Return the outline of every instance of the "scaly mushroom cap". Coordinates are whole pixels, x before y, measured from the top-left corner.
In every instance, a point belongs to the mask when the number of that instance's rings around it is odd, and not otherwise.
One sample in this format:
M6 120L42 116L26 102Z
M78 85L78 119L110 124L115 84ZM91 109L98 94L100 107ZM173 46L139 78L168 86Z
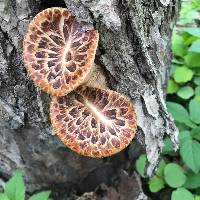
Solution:
M129 145L135 134L137 125L136 124L136 116L132 105L129 101L128 98L116 92L106 89L99 89L86 86L81 86L75 91L63 97L53 97L50 110L50 115L52 124L57 134L64 144L73 150L82 155L93 157L107 157L119 152Z
M72 16L68 10L64 8L53 7L45 10L36 15L31 22L28 28L28 30L24 38L23 47L23 53L25 65L29 74L36 84L46 92L56 96L62 96L73 90L82 83L83 83L91 70L94 60L99 36L97 31L93 30L84 31L81 26L76 20L74 16Z

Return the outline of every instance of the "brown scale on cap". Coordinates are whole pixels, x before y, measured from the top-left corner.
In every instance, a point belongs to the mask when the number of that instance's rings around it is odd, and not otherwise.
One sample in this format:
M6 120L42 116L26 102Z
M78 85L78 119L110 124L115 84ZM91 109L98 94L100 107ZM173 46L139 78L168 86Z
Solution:
M24 61L29 75L40 88L51 95L58 96L62 96L73 90L86 80L91 70L97 48L99 36L97 31L93 30L84 31L80 25L67 9L54 7L55 8L49 8L41 12L34 17L29 26L23 42L23 51Z
M73 150L82 155L93 157L105 157L110 156L119 152L129 145L135 134L137 125L136 124L136 116L133 107L128 98L118 93L108 89L99 89L86 86L82 86L66 96L60 97L53 97L50 110L51 121L53 126L63 143Z

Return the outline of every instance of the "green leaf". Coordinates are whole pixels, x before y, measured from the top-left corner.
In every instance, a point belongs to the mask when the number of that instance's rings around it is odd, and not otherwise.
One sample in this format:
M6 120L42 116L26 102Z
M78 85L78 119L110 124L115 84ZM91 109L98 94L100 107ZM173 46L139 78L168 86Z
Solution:
M183 86L185 87L182 87L178 90L177 95L182 98L184 99L188 99L194 95L194 91L192 87L188 86Z
M172 142L169 137L166 137L163 142L164 142L164 145L162 149L162 154L168 154L172 152L173 152L173 146Z
M29 200L48 200L49 197L51 193L51 191L45 191L35 194L28 199Z
M195 94L196 96L200 96L200 86L197 86L195 89Z
M179 131L183 131L191 129L186 125L187 124L177 122L175 123L179 130Z
M181 105L177 103L171 102L167 102L166 104L169 112L172 114L175 120L182 123L186 123L190 121L190 118L188 113L186 109Z
M188 121L187 123L186 121L186 125L190 127L191 128L195 128L196 127L196 123L195 125L192 121Z
M186 140L180 147L180 154L182 158L185 163L190 169L196 173L199 171L200 167L200 161L199 157L200 153L200 145L197 141L191 140Z
M171 200L194 200L194 197L191 192L184 188L177 188L176 190L172 192Z
M182 67L177 67L175 70L174 74L174 78L177 83L183 83L187 82L191 80L193 76L193 71L190 69L184 66Z
M195 68L193 69L195 73L195 76L200 76L200 68Z
M195 195L195 200L200 200L200 196L199 195Z
M159 177L164 177L164 169L166 165L165 161L163 160L161 160L161 161L158 168L156 172L156 175Z
M11 178L5 185L5 190L4 190L6 194L10 200L24 200L25 198L25 188L23 179L22 174L20 170L16 170Z
M174 81L170 79L168 82L167 91L168 94L172 94L177 92L178 88L178 84L174 82Z
M187 14L183 14L185 15L183 16L179 19L178 24L184 26L182 25L186 25L188 23L192 23L194 20L195 19L198 17L198 12L196 10L192 9L191 11L186 13ZM184 8L180 9L183 10L183 9Z
M200 7L200 1L198 0L193 0L192 3L192 5L193 9L197 10L198 9L199 11Z
M184 56L187 52L187 47L184 43L184 38L183 40L182 36L178 35L174 32L173 33L172 46L172 50L175 56L176 55L181 57L185 57Z
M151 178L148 184L149 184L149 187L150 191L154 193L159 191L164 188L164 180L162 178L158 177L156 175L152 178Z
M197 128L193 128L191 132L191 136L194 138L198 140L200 140L200 127L195 127Z
M183 36L184 35L185 44L189 46L195 41L198 40L198 37L194 36L192 36L187 33L185 34L184 32Z
M188 188L189 189L194 189L200 187L200 173L196 174L191 172L191 173L188 174L187 177L186 181L184 185L184 187Z
M183 30L191 35L195 36L199 38L200 38L200 28L193 27L191 28L186 28Z
M170 70L171 71L174 66L177 66L175 64L183 65L184 63L184 62L183 58L179 58L181 57L177 58L173 58L172 63L173 63ZM170 75L172 74L174 73L170 73Z
M194 83L197 85L200 85L200 77L195 77L194 79Z
M145 168L147 160L147 158L145 154L144 154L140 155L140 156L136 161L136 168L137 172L141 175L139 176L145 177L144 172L145 172Z
M179 137L180 145L182 145L185 141L190 140L192 139L191 135L189 131L182 131L179 133Z
M178 65L174 64L172 64L170 70L170 76L173 77L175 72L176 68L179 67Z
M164 177L167 184L171 187L176 188L181 186L185 183L186 179L186 177L184 173L182 168L178 165L174 163L170 163L168 164L167 164L164 170Z
M195 67L200 67L200 53L191 52L187 52L189 53L183 58L185 58L185 62L187 65L187 66L192 68Z
M200 123L200 101L199 101L196 99L192 99L189 104L190 119L194 122L198 124Z
M188 50L192 52L200 53L200 39L199 39L195 41L194 41Z
M6 194L0 193L0 200L9 200L9 199Z

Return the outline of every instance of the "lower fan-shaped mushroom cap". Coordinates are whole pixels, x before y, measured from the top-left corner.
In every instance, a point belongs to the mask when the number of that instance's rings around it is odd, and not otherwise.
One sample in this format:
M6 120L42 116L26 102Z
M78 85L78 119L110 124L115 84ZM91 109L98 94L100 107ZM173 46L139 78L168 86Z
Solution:
M63 96L73 90L86 80L91 70L94 60L99 38L98 32L94 30L85 31L67 9L54 7L42 11L34 17L29 26L24 38L23 47L23 54L25 65L30 76L34 81L42 90L55 96Z
M128 98L114 91L106 89L99 89L86 86L82 86L66 96L60 97L53 97L51 104L50 111L51 122L57 134L64 144L81 155L93 157L105 157L110 156L119 152L129 145L135 134L137 125L136 124L136 116L133 107Z

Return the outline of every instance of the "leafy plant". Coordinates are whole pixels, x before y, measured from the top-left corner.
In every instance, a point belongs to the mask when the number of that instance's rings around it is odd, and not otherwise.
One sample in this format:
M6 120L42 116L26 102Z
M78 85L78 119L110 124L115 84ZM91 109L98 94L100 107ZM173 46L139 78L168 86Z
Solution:
M0 200L25 200L25 187L24 182L21 171L20 170L16 170L13 175L10 179L5 185L4 189L4 193L0 193ZM50 200L49 197L51 192L49 191L42 191L44 192L40 192L36 194L27 199L30 200Z
M155 194L163 190L167 190L172 200L200 200L200 121L200 27L196 27L195 20L199 14L200 8L200 0L184 0L182 3L182 7L179 21L173 32L172 43L173 60L167 90L167 100L166 104L168 110L172 115L179 130L179 134L180 148L178 152L174 153L172 143L168 136L164 140L164 146L162 150L162 159L156 173L151 179L144 176L145 172L144 171L146 167L146 155L141 155L136 162L136 169L146 182L150 192Z
M181 186L185 183L186 179L186 177L182 168L178 165L174 163L170 163L166 165L164 169L164 177L166 182L169 186L173 188L177 188Z
M172 192L172 196L171 199L174 200L182 200L184 199L187 200L185 199L190 200L194 200L194 197L191 193L191 192L186 189L182 187L181 188L177 188L176 190Z

